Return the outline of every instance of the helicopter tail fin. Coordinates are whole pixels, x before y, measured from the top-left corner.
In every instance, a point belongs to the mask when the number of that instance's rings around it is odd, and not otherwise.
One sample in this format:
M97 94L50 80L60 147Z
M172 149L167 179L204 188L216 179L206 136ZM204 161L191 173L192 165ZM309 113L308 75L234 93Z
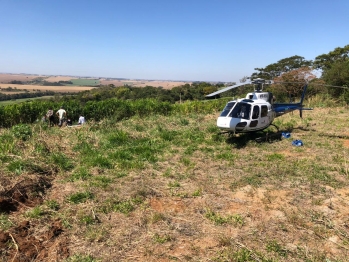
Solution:
M306 92L308 85L309 84L305 84L301 98L300 102L301 106L303 102L305 97Z
M301 98L299 105L300 104L299 112L300 114L300 118L302 118L302 113L304 109L303 107L303 103L305 96L308 85L309 84L305 84ZM306 109L304 110L308 110L310 109Z

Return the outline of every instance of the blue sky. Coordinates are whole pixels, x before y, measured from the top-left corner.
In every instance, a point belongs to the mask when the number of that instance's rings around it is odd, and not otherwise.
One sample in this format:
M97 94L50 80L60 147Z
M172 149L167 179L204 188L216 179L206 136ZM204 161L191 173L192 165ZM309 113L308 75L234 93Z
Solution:
M295 0L291 1L277 0L108 0L93 1L89 0L0 0L1 13L0 18L0 73L18 73L128 78L137 79L204 81L237 81L245 76L250 76L256 67L264 67L281 59L295 55L303 56L306 60L313 60L317 56L331 51L337 47L343 47L349 43L349 0Z

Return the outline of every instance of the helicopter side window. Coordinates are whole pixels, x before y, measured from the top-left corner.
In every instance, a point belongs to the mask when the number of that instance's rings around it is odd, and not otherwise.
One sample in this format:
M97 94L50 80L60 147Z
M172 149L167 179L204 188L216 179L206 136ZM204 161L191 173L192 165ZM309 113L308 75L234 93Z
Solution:
M253 107L252 119L258 119L260 111L260 109L258 105L257 105Z
M227 104L221 113L220 116L223 117L227 116L230 111L234 106L235 104L235 102L228 102Z
M261 108L261 117L266 117L268 114L268 107L266 105L262 105Z

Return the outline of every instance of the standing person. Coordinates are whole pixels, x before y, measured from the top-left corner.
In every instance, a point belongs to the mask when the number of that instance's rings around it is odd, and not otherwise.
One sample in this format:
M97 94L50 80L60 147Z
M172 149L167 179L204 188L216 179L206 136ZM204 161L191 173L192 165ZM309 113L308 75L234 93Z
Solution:
M66 116L67 114L63 107L62 107L55 113L58 115L59 119L59 127L61 127L65 121Z
M78 122L78 125L83 125L86 121L84 117L85 116L80 115Z
M46 120L48 121L49 127L53 126L54 124L54 113L52 108L50 107L46 114Z

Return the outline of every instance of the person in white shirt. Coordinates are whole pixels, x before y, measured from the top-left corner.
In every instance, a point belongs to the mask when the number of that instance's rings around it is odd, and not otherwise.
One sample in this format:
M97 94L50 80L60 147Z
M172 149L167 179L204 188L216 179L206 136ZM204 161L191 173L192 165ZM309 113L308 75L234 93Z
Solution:
M66 112L63 108L62 106L56 113L58 115L59 119L59 126L60 128L63 124L65 122L67 113Z
M86 121L84 117L85 116L80 115L78 122L78 125L83 125Z

